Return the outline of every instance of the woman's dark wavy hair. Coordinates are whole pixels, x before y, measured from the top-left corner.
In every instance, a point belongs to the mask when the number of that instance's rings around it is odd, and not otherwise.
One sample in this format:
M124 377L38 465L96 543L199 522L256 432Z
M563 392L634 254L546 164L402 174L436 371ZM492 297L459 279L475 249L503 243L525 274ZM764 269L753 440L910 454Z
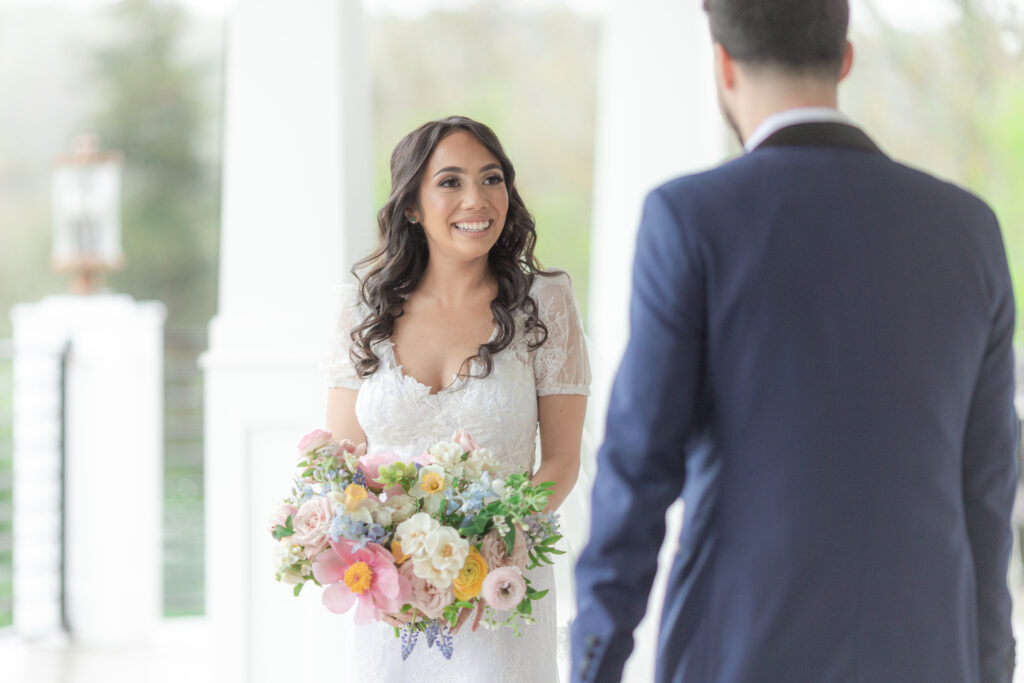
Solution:
M391 158L391 193L377 215L381 243L375 252L355 264L352 272L360 279L359 295L370 311L369 315L351 330L352 345L350 353L358 375L365 379L380 367L380 358L373 352L373 343L390 338L407 296L416 289L426 268L429 256L427 242L422 225L408 221L407 211L419 209L419 186L429 160L442 138L459 131L470 132L501 164L509 199L506 221L499 239L489 252L488 263L499 289L490 306L497 332L493 339L480 346L476 355L465 360L464 366L477 359L483 364L483 378L493 371L493 356L510 345L516 332L513 314L520 309L525 313L525 331L531 334L530 349L538 348L547 339L547 328L539 318L537 303L529 293L536 275L551 275L542 269L534 254L536 238L535 224L515 185L515 172L496 135L488 126L465 117L455 116L427 123L408 134L395 146Z

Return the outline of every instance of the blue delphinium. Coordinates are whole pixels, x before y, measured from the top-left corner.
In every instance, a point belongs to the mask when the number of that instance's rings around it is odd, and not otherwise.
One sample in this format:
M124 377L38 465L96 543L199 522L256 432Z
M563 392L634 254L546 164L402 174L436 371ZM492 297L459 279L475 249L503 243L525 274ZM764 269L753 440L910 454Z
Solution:
M358 545L358 547L363 547L367 541L382 545L388 534L382 525L375 523L369 526L369 528Z
M366 523L354 520L343 512L340 507L336 512L331 524L330 530L330 534L332 541L337 542L342 538L358 542L366 536L368 530Z
M299 497L299 503L300 505L310 500L316 493L312 485L308 484L304 484L301 490L301 494Z

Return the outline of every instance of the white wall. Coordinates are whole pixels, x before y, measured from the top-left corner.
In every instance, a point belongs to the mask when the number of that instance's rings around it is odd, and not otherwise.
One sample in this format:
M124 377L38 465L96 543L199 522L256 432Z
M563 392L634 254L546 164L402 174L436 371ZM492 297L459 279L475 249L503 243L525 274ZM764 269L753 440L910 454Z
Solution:
M370 198L370 120L362 9L359 1L249 0L237 4L230 18L228 42L220 296L218 313L211 325L210 349L202 361L206 371L206 418L207 612L215 640L219 681L277 681L315 672L312 657L296 659L279 652L338 652L339 618L320 607L316 589L296 600L287 586L274 582L273 541L264 526L272 504L285 495L293 470L295 445L303 434L323 425L325 390L316 368L326 349L335 285L346 279L351 264L369 250L376 237Z

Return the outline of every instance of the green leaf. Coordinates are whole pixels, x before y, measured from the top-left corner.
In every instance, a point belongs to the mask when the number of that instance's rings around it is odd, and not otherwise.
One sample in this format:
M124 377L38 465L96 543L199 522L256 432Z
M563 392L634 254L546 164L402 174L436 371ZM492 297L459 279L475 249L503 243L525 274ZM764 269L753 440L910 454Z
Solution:
M297 583L293 589L293 595L297 597L300 593L304 585L304 583Z
M528 616L532 614L532 603L530 599L526 598L518 604L517 610L520 614Z
M513 552L516 534L515 533L515 528L512 522L511 516L506 516L506 522L510 528L509 532L504 535L503 539L505 543L507 555L511 556Z
M311 467L306 468L301 475L304 478L311 476L313 473L315 468Z
M272 535L275 540L280 540L287 537L294 535L295 531L282 525L278 525L273 529Z
M532 600L537 600L541 599L547 595L549 591L548 588L540 591L533 590L527 591L527 596Z

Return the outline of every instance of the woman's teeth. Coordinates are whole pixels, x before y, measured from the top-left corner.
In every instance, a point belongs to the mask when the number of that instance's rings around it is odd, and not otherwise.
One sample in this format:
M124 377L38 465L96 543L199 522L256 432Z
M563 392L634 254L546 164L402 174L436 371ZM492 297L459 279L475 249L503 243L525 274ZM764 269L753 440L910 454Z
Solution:
M458 230L468 232L480 232L486 230L490 225L492 221L475 221L459 222L454 224Z

